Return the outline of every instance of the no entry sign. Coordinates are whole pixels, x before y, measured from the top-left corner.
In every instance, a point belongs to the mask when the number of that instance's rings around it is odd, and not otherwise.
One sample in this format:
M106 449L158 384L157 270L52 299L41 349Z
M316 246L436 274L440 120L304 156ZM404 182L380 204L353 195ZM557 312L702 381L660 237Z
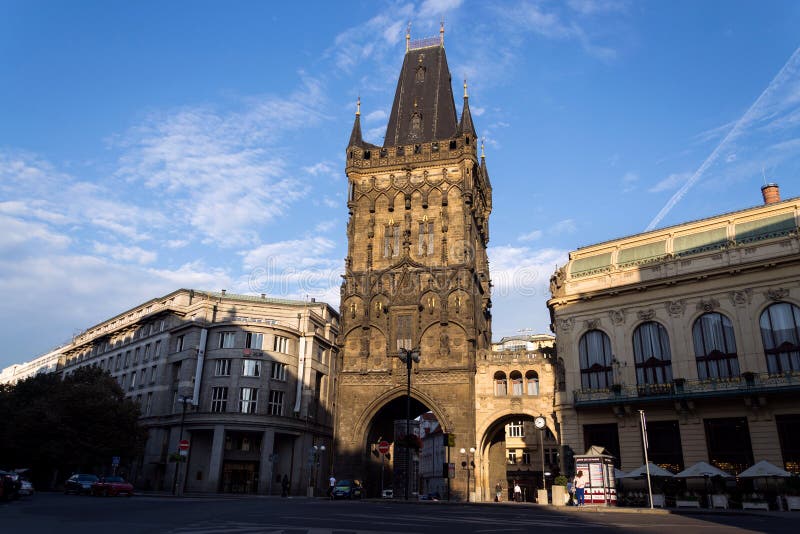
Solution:
M381 441L378 445L378 451L382 454L386 454L389 452L390 448L390 444L386 441Z
M178 449L181 451L188 451L190 445L189 440L179 440Z

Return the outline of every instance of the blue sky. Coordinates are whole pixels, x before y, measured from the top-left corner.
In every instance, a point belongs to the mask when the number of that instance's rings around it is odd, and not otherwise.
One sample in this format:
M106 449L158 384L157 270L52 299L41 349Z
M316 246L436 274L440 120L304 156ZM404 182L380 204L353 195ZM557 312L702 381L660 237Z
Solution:
M800 1L657 1L598 0L477 2L454 0L331 2L161 2L0 0L0 291L0 367L30 359L69 339L74 333L141 302L182 287L326 300L337 306L347 218L344 155L359 94L365 138L380 144L404 52L404 28L410 19L413 38L437 35L441 16L446 20L445 45L457 95L467 76L474 122L486 142L486 158L494 189L490 252L494 291L494 337L548 329L547 290L549 275L579 246L759 204L763 176L780 183L784 199L800 195L800 36Z

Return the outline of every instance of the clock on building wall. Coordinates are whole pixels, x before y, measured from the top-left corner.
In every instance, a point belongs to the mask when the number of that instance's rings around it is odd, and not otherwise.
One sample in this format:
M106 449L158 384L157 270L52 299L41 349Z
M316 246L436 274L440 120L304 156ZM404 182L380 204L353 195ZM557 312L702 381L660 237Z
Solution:
M538 429L542 429L545 428L546 424L546 419L542 416L537 416L534 420L535 427Z

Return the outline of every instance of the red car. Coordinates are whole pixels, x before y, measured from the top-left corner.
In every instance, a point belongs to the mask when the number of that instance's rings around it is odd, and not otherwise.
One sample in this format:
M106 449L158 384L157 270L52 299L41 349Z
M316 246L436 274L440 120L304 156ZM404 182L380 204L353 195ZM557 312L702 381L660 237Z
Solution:
M107 476L105 477L101 477L98 481L93 483L91 487L91 491L92 495L111 496L115 496L123 494L129 497L133 495L133 485L118 476Z

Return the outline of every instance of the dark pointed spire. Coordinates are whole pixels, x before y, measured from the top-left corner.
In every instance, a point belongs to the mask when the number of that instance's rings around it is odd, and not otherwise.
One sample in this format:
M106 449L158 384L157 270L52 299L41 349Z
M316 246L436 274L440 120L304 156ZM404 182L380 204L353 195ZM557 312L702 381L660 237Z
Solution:
M348 147L353 146L363 146L363 141L360 123L360 95L357 101L357 110L355 116L354 124L352 130L349 142Z
M467 87L467 82L465 78L464 83L464 100L461 118L459 125L459 132L461 135L468 134L476 135L475 129L473 123L469 106Z
M443 45L443 32L438 37L410 41L410 28L406 30L406 53L397 86L384 140L384 147L405 145L449 139L457 135L458 121L451 83L451 77Z

